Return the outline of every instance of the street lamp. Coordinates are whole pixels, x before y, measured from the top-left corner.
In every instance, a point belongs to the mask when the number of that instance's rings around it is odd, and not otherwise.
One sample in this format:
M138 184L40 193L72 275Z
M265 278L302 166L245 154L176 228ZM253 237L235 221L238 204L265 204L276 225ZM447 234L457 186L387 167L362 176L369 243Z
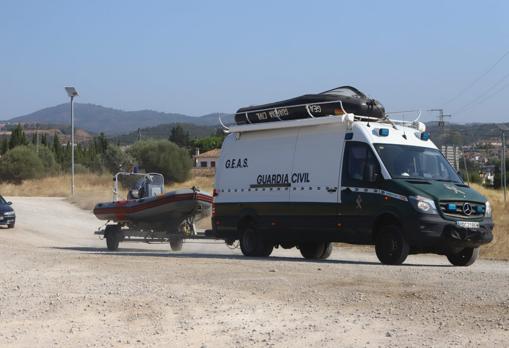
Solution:
M74 159L74 141L75 143L74 134L74 97L78 96L79 95L77 91L74 87L64 87L67 93L70 98L71 110L71 195L74 196L75 187L74 176L75 172Z

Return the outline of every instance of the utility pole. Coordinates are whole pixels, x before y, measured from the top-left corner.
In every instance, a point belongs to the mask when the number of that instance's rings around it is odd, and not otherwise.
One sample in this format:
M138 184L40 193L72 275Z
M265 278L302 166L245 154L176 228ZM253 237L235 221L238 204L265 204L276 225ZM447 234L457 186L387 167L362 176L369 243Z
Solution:
M506 136L505 134L509 129L507 126L502 124L497 127L502 131L501 136L502 144L501 149L502 152L501 157L501 164L500 168L501 172L501 188L503 189L504 195L504 206L506 205L506 201L507 179L506 157Z
M445 118L449 118L453 116L450 114L444 114L444 110L442 109L429 109L428 111L434 112L438 112L440 114L437 116L439 120L438 122L438 126L443 130L445 129Z

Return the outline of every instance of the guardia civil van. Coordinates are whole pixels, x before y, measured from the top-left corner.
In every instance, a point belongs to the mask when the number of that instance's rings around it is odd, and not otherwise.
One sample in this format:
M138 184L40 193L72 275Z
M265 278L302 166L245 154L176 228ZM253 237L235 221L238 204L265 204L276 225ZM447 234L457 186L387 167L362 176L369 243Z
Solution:
M471 265L478 256L480 246L492 240L492 209L486 198L465 184L430 139L423 123L396 121L386 117L366 116L349 113L338 99L338 108L333 115L316 115L322 105L331 101L312 101L308 104L299 104L308 114L307 118L281 119L278 115L292 114L280 106L245 111L246 122L229 127L216 168L216 175L212 223L214 234L230 243L239 240L242 253L247 256L269 256L274 247L290 248L297 247L305 258L326 259L332 251L332 242L375 245L376 255L383 264L402 264L410 253L433 253L445 255L452 264L458 266ZM270 118L273 122L256 122L250 115L257 115L261 121Z

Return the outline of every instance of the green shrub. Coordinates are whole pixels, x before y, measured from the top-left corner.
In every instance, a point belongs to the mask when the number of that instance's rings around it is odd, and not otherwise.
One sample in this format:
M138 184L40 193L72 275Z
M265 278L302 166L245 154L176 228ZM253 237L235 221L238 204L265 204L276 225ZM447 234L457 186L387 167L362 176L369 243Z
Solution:
M6 153L0 160L0 180L19 184L24 180L42 177L45 175L45 168L43 162L32 147L24 146L18 146L6 152Z
M57 173L59 169L59 166L56 161L54 153L47 147L45 146L39 146L38 149L37 155L42 162L44 168L44 172L43 176L49 176ZM35 151L34 147L31 147L32 151Z
M135 143L128 151L138 163L140 167L144 169L148 172L157 172L163 174L167 182L175 181L176 182L183 182L189 178L192 165L192 161L185 149L180 148L175 144L166 140L147 140Z
M105 152L102 157L104 166L107 170L114 174L120 171L129 171L134 161L132 157L127 153L123 151L117 146L109 144Z

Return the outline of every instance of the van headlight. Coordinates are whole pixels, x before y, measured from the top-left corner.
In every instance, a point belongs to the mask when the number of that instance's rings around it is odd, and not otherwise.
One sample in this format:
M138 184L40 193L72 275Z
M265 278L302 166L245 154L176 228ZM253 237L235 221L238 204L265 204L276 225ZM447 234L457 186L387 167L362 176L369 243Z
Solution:
M485 217L492 217L492 209L491 205L489 201L486 201L485 206Z
M435 203L433 200L425 197L419 196L409 196L409 200L412 205L418 212L426 214L437 214L437 211Z
M10 217L15 216L15 212L13 211L7 211L9 212L4 212L3 216L4 215L6 217Z

